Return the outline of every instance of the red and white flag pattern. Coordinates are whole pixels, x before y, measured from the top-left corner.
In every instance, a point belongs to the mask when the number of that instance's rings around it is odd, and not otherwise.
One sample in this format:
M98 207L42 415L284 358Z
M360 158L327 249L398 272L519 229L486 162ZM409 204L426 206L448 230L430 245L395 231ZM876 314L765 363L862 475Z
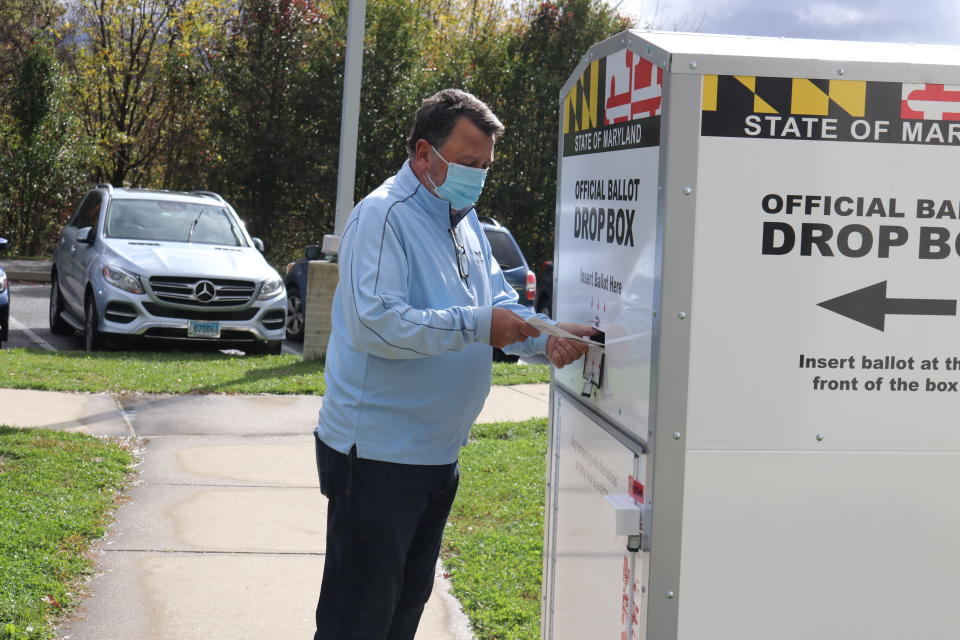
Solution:
M661 111L663 75L663 70L630 50L626 49L606 57L606 88L605 121L606 125L659 115Z
M928 84L902 84L901 118L913 120L931 120L960 121L960 85Z

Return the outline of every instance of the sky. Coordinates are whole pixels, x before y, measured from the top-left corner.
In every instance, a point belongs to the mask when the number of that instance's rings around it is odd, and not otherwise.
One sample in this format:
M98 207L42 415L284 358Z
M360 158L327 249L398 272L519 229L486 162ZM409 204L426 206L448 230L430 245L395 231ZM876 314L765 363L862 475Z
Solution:
M639 19L636 26L641 27L653 22L653 28L672 30L746 35L868 41L960 45L960 0L606 0L623 15Z

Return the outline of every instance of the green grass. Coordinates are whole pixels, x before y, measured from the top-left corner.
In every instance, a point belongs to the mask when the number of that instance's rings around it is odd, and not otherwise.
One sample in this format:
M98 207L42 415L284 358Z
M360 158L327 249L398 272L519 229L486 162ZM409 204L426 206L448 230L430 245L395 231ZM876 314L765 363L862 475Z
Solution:
M470 444L461 451L461 483L444 539L443 562L450 575L454 593L462 604L478 640L537 640L539 636L547 420L535 419L518 423L495 423L474 426Z
M77 588L80 578L91 571L92 562L83 554L92 540L102 537L110 510L133 462L133 455L120 445L85 435L44 430L23 430L0 426L0 583L0 640L46 639L52 636L51 623L58 615L71 608L79 599Z
M550 367L546 365L530 365L518 363L494 362L492 384L497 385L511 385L545 383L550 383Z
M306 361L295 355L261 356L226 355L221 353L141 352L51 352L23 349L0 350L0 387L59 391L171 393L176 394L203 393L274 394L323 394L325 390L322 361ZM496 362L493 369L493 383L500 385L549 382L549 368L545 365L526 365Z

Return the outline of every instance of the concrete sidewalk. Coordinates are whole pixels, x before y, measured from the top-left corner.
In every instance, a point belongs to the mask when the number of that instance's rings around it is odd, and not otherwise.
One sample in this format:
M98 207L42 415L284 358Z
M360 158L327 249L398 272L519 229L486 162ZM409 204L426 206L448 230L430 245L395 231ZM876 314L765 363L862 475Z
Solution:
M322 398L311 396L113 396L0 389L0 424L86 432L98 435L137 436L143 445L140 475L98 551L99 574L88 584L88 597L60 630L60 637L75 640L249 640L312 638L314 608L322 573L325 538L325 500L318 489L311 433ZM548 385L493 387L478 423L547 416ZM467 622L442 575L438 577L417 636L418 640L466 640L472 637Z

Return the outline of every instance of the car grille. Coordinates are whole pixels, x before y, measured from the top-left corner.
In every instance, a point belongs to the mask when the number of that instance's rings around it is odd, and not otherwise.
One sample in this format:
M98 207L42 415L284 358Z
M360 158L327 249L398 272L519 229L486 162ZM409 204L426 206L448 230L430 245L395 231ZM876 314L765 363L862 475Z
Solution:
M206 307L215 306L238 306L246 304L250 301L256 288L256 283L251 281L205 278L162 276L155 276L150 278L150 285L157 298L165 302L186 305L193 305ZM200 282L210 282L213 286L212 296L207 302L197 298L197 287Z
M146 311L152 315L158 317L194 320L223 321L249 321L260 311L257 307L236 311L213 310L203 309L187 309L168 307L154 303L147 302L143 304Z

